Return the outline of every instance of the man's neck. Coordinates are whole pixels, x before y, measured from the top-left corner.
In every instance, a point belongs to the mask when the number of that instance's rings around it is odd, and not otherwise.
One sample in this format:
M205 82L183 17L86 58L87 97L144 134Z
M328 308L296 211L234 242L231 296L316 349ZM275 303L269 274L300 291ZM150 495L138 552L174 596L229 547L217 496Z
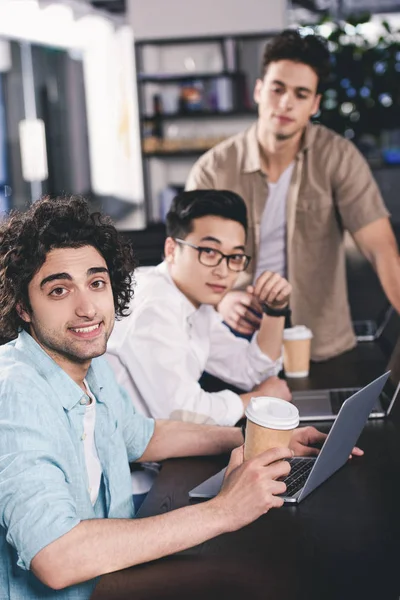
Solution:
M31 330L30 334L33 338L40 346L48 356L53 359L56 364L86 393L86 388L84 384L84 380L86 377L91 363L91 359L81 362L74 362L60 354L53 351L49 348L42 344L33 331Z
M301 131L292 137L285 139L278 139L275 135L268 132L263 132L258 127L257 137L260 153L260 160L261 170L268 175L270 182L277 181L282 173L292 162L300 149L303 131Z
M85 363L86 366L80 365L70 365L68 370L64 369L67 373L87 395L87 388L84 382L91 363L89 360L89 364Z
M191 295L187 293L186 288L179 280L179 279L174 276L173 270L170 264L166 263L167 267L171 280L174 285L181 293L193 306L196 310L202 305L194 299Z

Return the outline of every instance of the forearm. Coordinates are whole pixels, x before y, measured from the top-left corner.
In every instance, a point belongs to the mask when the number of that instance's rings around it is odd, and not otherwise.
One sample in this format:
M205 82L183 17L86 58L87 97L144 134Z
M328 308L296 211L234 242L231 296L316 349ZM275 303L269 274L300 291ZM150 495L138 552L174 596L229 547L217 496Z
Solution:
M59 589L89 580L104 574L153 560L197 545L227 530L225 513L220 510L218 502L212 500L205 503L183 508L154 517L130 520L121 519L88 520L82 522L68 533L50 544L40 551L31 562L31 569L40 580L50 587Z
M242 401L244 408L245 411L247 407L250 402L251 399L257 395L252 390L251 392L247 392L239 395Z
M240 429L236 427L222 427L214 425L203 425L185 422L168 420L157 420L154 433L144 453L140 459L141 462L166 460L168 458L179 457L213 455L224 453L229 453L234 448L243 444L243 438Z
M400 314L400 259L396 248L390 253L388 252L381 256L378 254L373 261L382 286L389 301L398 313Z
M276 360L282 355L282 349L283 333L285 321L284 317L272 317L264 314L260 329L257 336L257 342L262 352L268 356L272 360Z
M382 286L389 301L400 314L400 262L399 251L395 236L392 229L388 218L381 218L360 229L353 234L354 240L366 258L370 261L378 275Z

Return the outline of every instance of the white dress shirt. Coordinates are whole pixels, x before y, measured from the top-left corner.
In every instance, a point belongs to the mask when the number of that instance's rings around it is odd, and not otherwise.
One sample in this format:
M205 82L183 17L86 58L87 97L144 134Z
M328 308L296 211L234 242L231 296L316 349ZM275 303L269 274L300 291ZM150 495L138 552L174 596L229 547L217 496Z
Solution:
M243 405L239 396L228 389L213 394L203 391L198 382L204 371L244 390L250 390L257 384L280 371L282 364L281 358L276 361L272 360L259 349L255 335L251 341L236 337L222 322L220 316L211 305L201 305L197 310L175 285L169 273L167 265L166 262L138 274L134 298L131 304L131 314L116 323L108 344L107 358L114 370L118 382L128 391L137 410L153 418L181 420L222 425L234 425L243 415Z

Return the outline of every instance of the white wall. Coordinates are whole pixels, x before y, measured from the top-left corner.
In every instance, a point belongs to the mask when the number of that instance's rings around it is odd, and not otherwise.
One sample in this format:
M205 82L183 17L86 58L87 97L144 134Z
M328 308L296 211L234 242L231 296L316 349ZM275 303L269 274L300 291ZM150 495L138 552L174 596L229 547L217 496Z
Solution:
M287 0L128 0L128 17L136 39L164 37L182 37L280 30L286 26L286 16Z

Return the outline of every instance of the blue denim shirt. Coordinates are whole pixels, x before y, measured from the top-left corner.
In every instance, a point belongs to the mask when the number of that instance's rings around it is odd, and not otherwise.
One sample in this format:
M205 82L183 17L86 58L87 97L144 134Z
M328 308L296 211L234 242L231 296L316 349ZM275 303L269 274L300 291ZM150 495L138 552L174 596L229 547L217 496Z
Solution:
M138 459L143 453L154 431L154 421L135 413L133 406L123 389L119 387L105 358L94 358L87 374L87 381L98 402L96 409L95 441L103 473L101 496L104 505L98 510L91 505L82 437L86 397L80 388L41 348L29 334L22 332L17 339L0 348L0 600L35 600L40 599L85 600L89 598L95 584L95 580L56 592L43 585L29 570L32 558L44 547L68 532L81 521L104 515L109 518L133 518L134 514L129 463Z

